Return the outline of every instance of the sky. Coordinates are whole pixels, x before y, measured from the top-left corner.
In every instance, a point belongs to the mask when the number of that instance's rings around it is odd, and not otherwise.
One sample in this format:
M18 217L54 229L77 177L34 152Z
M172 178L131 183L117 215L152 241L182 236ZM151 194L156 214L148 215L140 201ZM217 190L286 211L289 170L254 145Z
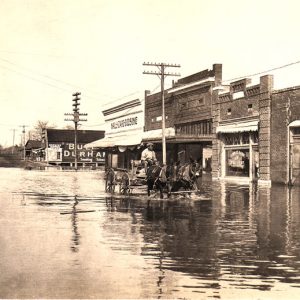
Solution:
M87 122L82 122L81 129L103 130L103 119L102 110L109 106L138 98L143 99L144 90L159 91L160 82L157 76L144 75L143 71L156 70L142 66L143 62L160 62L180 64L181 68L175 70L184 77L212 67L213 63L222 63L224 83L229 83L231 79L242 77L250 77L256 84L260 75L274 74L274 85L276 89L300 85L300 41L299 0L254 0L250 1L234 0L86 0L0 0L0 102L1 108L0 131L0 145L7 147L21 142L22 125L26 125L26 133L33 129L38 120L46 121L60 128L73 123L64 121L64 113L72 113L72 93L81 92L80 112L88 113ZM172 80L177 78L166 77L166 87L170 86Z

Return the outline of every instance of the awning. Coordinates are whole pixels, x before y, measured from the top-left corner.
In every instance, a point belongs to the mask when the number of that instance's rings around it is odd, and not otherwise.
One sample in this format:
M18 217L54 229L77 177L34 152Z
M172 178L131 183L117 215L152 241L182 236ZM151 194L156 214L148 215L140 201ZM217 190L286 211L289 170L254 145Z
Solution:
M142 139L142 141L150 141L161 140L162 138L162 129L155 129L157 130L152 130L143 132ZM175 138L175 128L171 127L165 129L165 135L166 139L169 138Z
M258 129L258 120L254 120L254 121L243 122L233 123L221 125L216 128L216 133L231 133L242 132L257 131Z
M116 140L114 138L110 138L107 137L100 139L90 143L84 145L84 148L88 149L95 148L107 148L116 146Z
M289 124L289 127L300 127L300 120L296 120L292 122Z
M132 146L141 144L142 137L141 134L137 134L133 135L126 135L118 136L106 137L95 141L87 144L83 147L88 149L93 148L109 148L117 146Z
M117 146L129 146L140 145L142 140L142 134L134 134L136 135L132 135L124 136L120 137L116 143Z

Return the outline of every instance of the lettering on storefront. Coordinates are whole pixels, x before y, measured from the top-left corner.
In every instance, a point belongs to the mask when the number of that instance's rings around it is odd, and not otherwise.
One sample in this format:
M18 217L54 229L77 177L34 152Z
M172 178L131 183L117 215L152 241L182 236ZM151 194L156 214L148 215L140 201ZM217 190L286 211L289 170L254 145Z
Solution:
M131 126L137 125L138 123L138 118L137 116L135 117L127 118L113 122L111 124L111 128L112 130L126 127Z
M61 144L49 144L49 148L54 149L60 149L61 148Z

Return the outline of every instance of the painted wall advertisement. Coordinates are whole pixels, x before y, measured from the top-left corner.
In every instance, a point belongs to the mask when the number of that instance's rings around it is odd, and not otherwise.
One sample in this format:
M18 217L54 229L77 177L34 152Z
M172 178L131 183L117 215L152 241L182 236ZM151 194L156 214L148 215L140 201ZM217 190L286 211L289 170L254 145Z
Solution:
M84 144L78 144L77 147L77 156L78 162L96 162L105 163L105 153L102 149L102 151L93 149L86 149L84 148ZM75 147L73 143L67 143L62 145L61 144L62 152L62 161L65 162L73 162L75 157Z

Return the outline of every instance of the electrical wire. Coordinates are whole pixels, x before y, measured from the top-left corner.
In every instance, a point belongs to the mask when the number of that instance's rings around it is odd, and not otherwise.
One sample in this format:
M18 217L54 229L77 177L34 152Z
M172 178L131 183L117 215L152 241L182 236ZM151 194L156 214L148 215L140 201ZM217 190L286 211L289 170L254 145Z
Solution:
M230 79L224 80L221 82L228 82L241 79L252 77L259 75L260 75L277 70L285 68L293 65L298 64L300 63L300 59L299 61L297 61L290 63L277 67L256 73L248 75L238 77Z

